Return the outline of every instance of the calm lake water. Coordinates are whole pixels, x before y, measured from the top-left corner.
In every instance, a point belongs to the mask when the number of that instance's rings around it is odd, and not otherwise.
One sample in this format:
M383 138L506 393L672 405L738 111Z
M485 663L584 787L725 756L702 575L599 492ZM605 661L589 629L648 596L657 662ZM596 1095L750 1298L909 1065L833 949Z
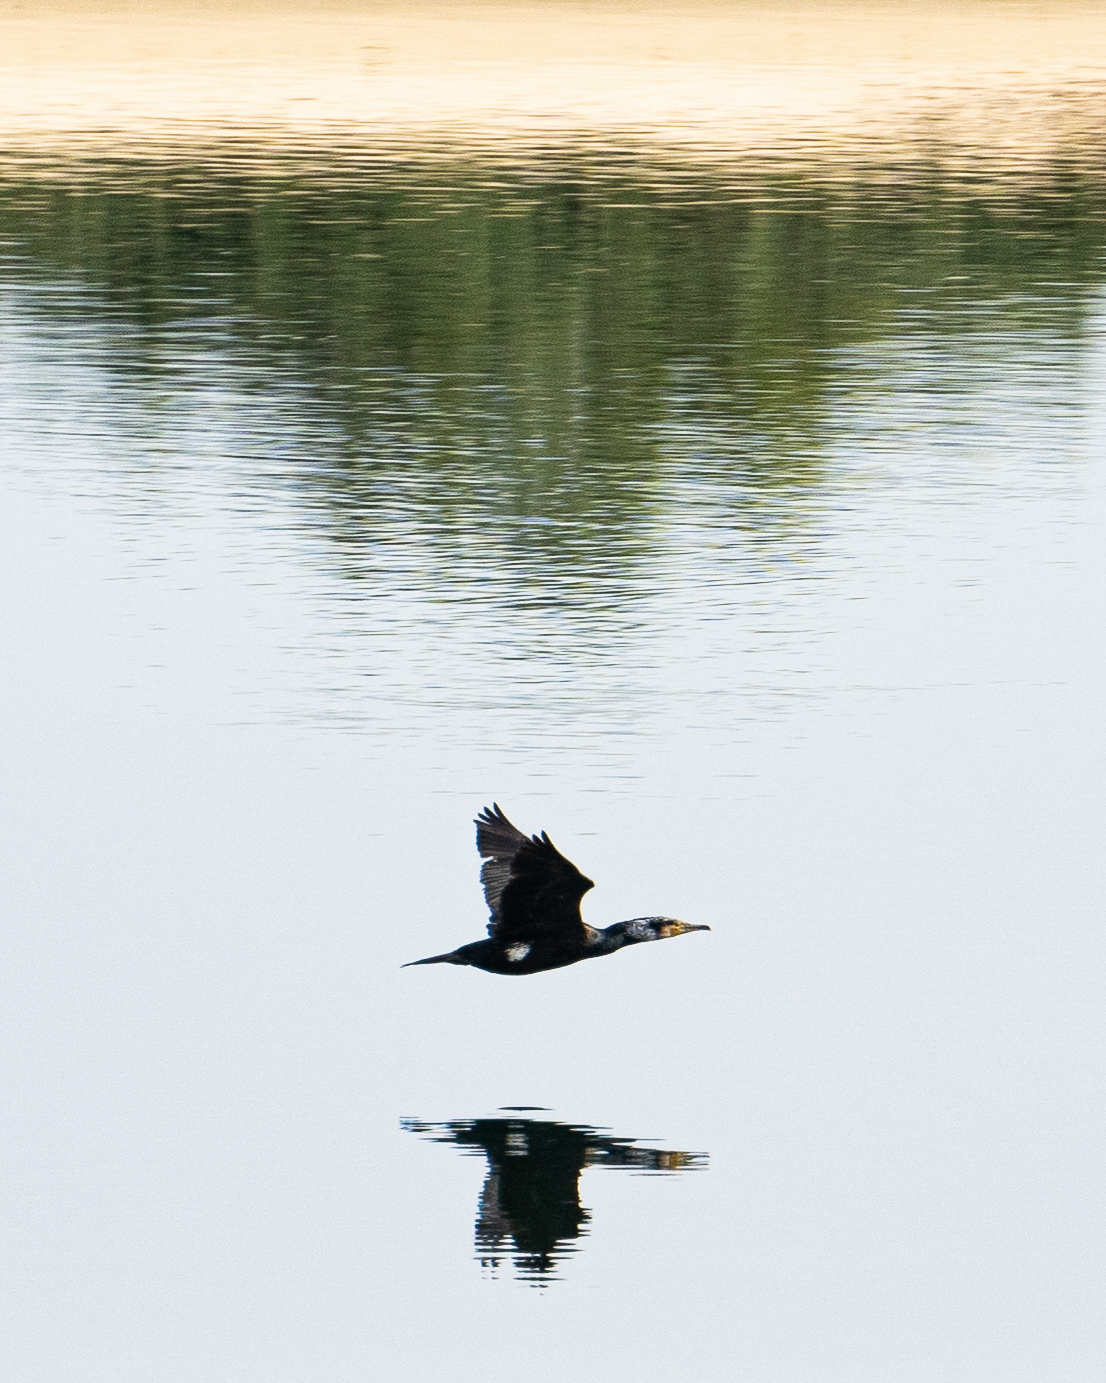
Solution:
M881 69L882 114L840 92L862 67L864 26L818 69L839 114L827 125L802 68L762 54L756 149L717 64L686 121L648 130L640 69L577 70L571 119L546 139L530 58L503 59L501 99L426 69L439 125L396 132L405 68L331 139L320 125L248 127L251 69L211 58L209 126L173 140L174 109L146 127L157 64L39 70L32 34L8 74L38 94L0 140L0 526L3 798L3 1375L20 1383L336 1383L340 1380L754 1380L765 1383L1099 1380L1104 1366L1103 685L1106 674L1106 149L1097 127L1106 70L1047 31L1048 73L998 63L1027 101L991 125L992 77ZM713 930L525 980L401 964L482 936L485 920L471 818L495 799L524 830L545 830L597 885L583 905L593 925L664 912ZM684 102L702 55L679 55L655 101ZM940 139L909 101L949 96ZM59 18L73 50L111 25ZM995 51L1031 11L996 9ZM777 125L823 132L772 147ZM763 14L757 42L787 44Z

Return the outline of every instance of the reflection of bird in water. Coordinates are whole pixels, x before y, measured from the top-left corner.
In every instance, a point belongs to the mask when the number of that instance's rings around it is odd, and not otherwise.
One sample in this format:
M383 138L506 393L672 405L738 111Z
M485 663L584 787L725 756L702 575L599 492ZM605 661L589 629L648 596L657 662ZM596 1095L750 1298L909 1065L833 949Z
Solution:
M596 930L584 924L580 911L580 899L595 885L558 852L547 835L525 837L494 804L476 819L478 852L485 859L480 875L490 913L489 938L462 946L453 951L407 964L414 965L445 963L471 966L499 974L528 974L561 967L635 944L711 928L666 917L641 917Z
M579 1201L579 1175L584 1168L598 1166L664 1175L706 1166L706 1154L665 1151L635 1146L635 1140L612 1137L587 1127L516 1117L429 1123L405 1119L403 1127L437 1141L455 1143L465 1150L486 1154L488 1167L475 1224L475 1247L482 1266L495 1269L506 1255L505 1244L513 1241L515 1264L520 1276L541 1283L552 1278L558 1260L575 1249L569 1243L585 1234L590 1217Z

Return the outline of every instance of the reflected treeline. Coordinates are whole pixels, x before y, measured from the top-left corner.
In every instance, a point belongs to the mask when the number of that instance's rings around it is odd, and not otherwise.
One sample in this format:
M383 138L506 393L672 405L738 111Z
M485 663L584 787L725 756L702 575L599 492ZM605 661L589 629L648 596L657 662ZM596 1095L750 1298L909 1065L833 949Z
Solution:
M704 1168L708 1160L706 1153L667 1151L639 1146L639 1140L615 1137L587 1127L525 1117L526 1110L501 1110L506 1117L431 1123L410 1119L401 1121L405 1129L433 1140L457 1145L466 1154L487 1156L487 1173L478 1205L475 1228L476 1253L483 1267L495 1271L505 1259L512 1259L519 1277L540 1285L556 1278L559 1261L577 1250L575 1241L586 1234L590 1216L579 1200L580 1172L589 1167L617 1168L634 1172L664 1174Z
M290 495L340 572L354 581L410 580L439 601L478 599L518 612L631 616L635 600L649 595L667 530L702 497L735 533L791 554L817 522L827 476L823 435L843 349L918 330L952 336L1038 325L1077 337L1104 266L1106 183L1061 166L1003 190L903 175L715 173L626 161L594 168L584 158L522 168L472 161L327 166L140 163L32 177L11 169L0 193L0 226L9 280L78 276L92 291L76 309L55 295L37 305L46 314L97 313L128 328L98 361L133 387L148 380L149 409L167 408L164 390L185 379L196 406L217 389L248 401L238 439L257 465L257 484Z

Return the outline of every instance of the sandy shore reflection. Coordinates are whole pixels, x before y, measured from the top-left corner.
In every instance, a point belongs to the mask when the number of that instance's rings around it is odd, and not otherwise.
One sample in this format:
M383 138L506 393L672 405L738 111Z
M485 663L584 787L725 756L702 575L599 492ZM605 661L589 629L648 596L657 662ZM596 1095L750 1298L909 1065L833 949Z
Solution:
M319 15L296 3L249 3L229 14L213 4L138 3L125 8L75 0L35 7L6 6L0 89L0 142L11 151L196 145L229 138L401 148L506 142L638 144L690 155L923 159L965 152L1019 165L1098 146L1106 78L1106 10L1088 5L944 4L622 4L597 9L581 4L348 4Z

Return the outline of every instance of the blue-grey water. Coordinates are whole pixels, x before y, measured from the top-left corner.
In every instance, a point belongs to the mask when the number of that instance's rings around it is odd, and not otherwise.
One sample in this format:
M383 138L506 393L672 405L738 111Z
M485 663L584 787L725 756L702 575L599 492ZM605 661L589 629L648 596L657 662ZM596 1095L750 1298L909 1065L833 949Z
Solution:
M463 157L253 161L238 149L186 159L9 160L0 194L0 517L3 799L3 1375L15 1381L641 1380L1093 1380L1103 1369L1103 682L1106 675L1106 186L1094 171L1061 163L1016 178L919 168L771 170L624 159ZM524 980L400 964L480 937L485 921L470 820L495 799L524 830L544 830L598 884L583 906L592 924L667 912L713 930Z

